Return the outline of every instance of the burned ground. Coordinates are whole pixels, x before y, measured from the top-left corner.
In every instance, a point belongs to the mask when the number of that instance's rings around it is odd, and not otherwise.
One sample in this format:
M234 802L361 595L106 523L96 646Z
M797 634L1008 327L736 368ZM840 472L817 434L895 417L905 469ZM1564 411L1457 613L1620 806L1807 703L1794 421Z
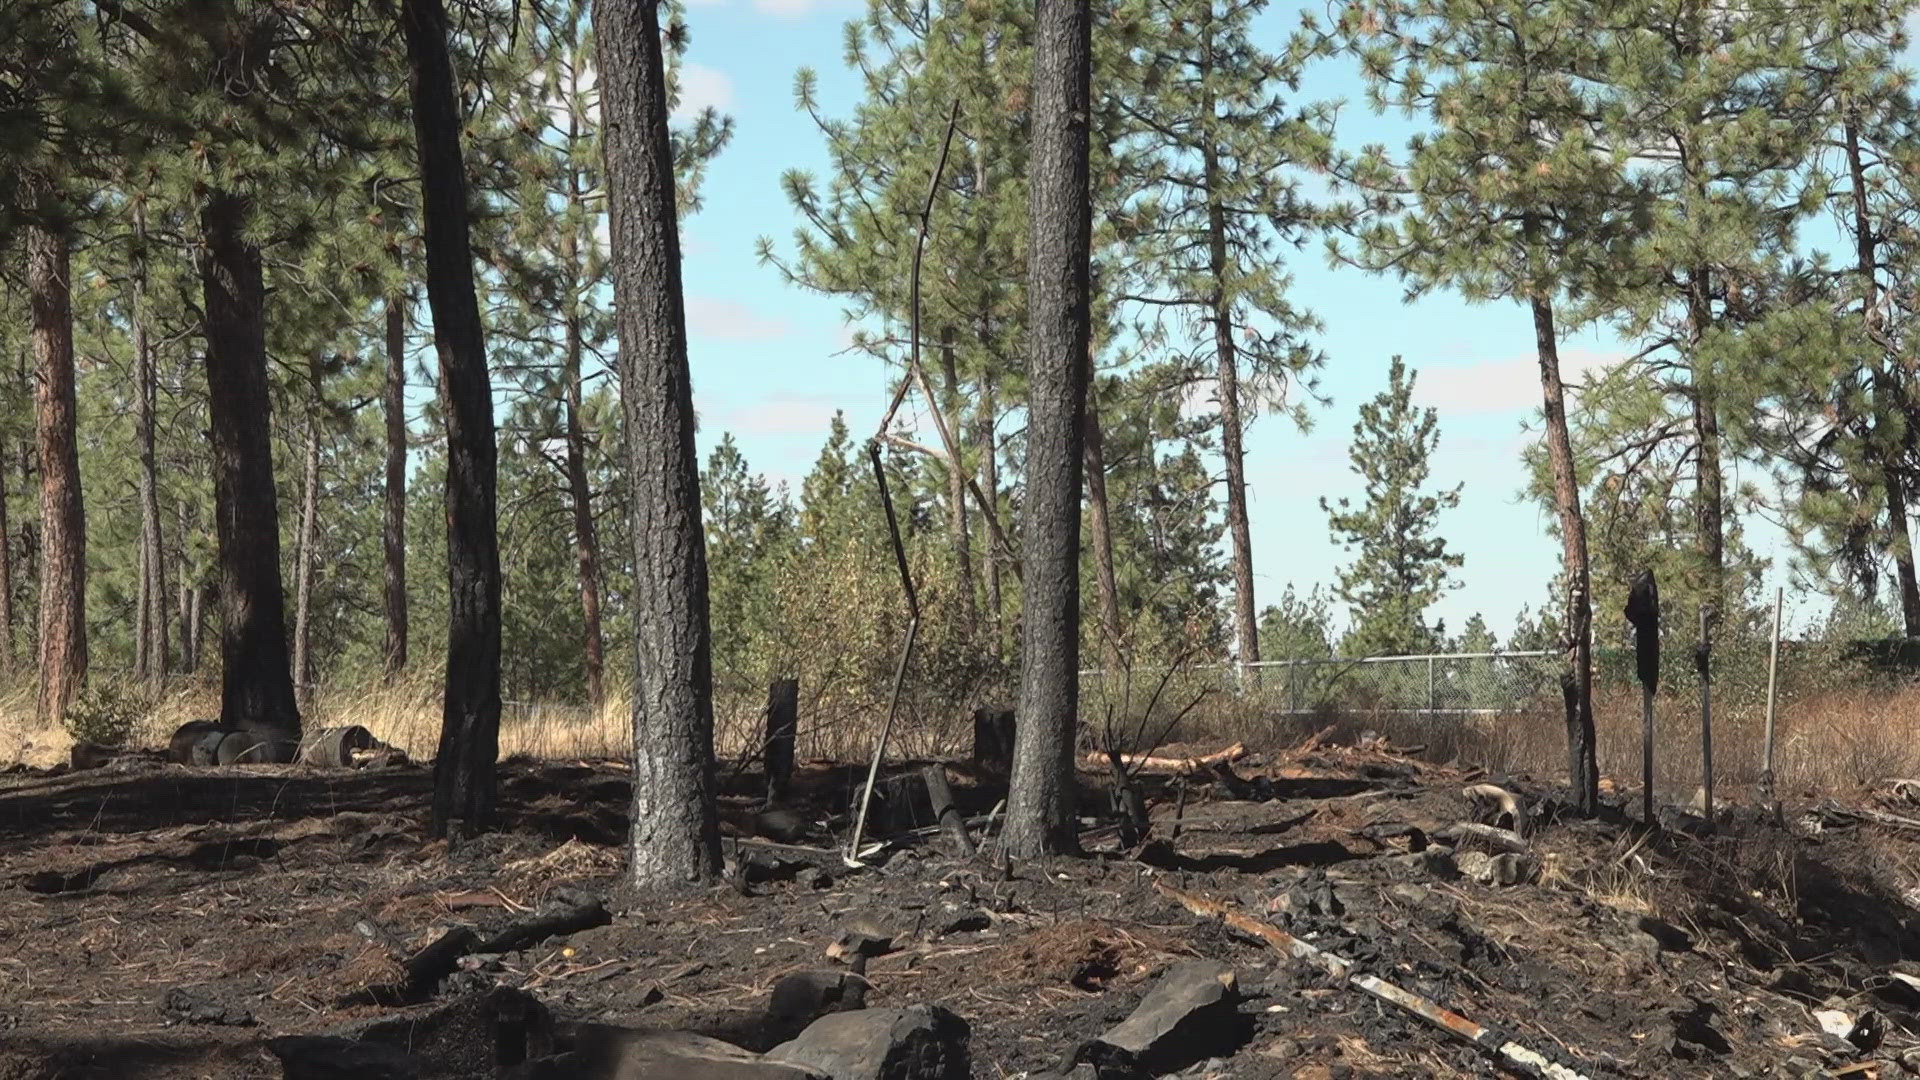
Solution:
M573 1021L703 1033L758 1052L797 1035L806 1018L769 1017L768 998L783 975L840 967L827 952L851 928L894 942L865 963L866 1005L940 1004L969 1023L973 1076L1000 1078L1056 1068L1131 1013L1169 966L1191 959L1226 961L1238 976L1238 1019L1153 1069L1238 1077L1454 1077L1498 1074L1482 1052L1360 994L1317 967L1190 912L1158 885L1220 901L1592 1076L1896 1076L1920 1026L1920 917L1908 902L1920 835L1888 808L1789 807L1783 817L1728 809L1713 836L1682 814L1649 833L1612 806L1598 821L1562 816L1552 792L1523 778L1492 777L1526 803L1527 852L1505 863L1454 827L1471 816L1462 788L1488 777L1375 748L1317 747L1242 759L1229 772L1151 781L1152 835L1123 853L1111 828L1088 830L1089 857L1036 865L951 857L932 828L870 870L847 871L831 849L858 779L845 765L802 768L793 814L758 814L756 776L734 774L724 816L744 889L726 885L669 906L628 902L617 889L629 785L615 763L505 765L500 831L452 846L422 836L431 775L406 764L358 771L282 767L192 768L138 760L84 772L0 775L0 1077L282 1077L270 1040L384 1026L450 1075L474 1074L448 1013L500 986L523 991L552 1013L562 1042ZM408 960L461 926L477 940L586 896L607 901L603 924L505 951L451 958L450 974L407 996ZM950 773L964 813L984 815L1003 793L992 778L955 766ZM927 822L905 779L877 819L882 835ZM1851 1042L1823 1031L1818 1012L1881 1022ZM1086 775L1083 807L1104 805L1099 776Z

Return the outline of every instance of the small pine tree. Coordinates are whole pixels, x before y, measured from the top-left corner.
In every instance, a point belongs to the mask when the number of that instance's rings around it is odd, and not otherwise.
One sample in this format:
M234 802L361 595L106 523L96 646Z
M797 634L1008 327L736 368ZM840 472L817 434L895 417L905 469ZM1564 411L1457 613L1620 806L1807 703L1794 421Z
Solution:
M1343 651L1353 655L1393 655L1428 651L1438 639L1437 629L1425 623L1426 608L1457 583L1449 580L1448 571L1462 565L1462 556L1447 551L1445 540L1435 534L1440 513L1458 506L1460 486L1431 494L1422 493L1430 474L1429 459L1439 440L1435 410L1415 407L1411 398L1416 377L1396 355L1391 362L1388 388L1361 408L1350 451L1353 471L1365 480L1365 501L1356 508L1345 497L1332 504L1321 500L1333 537L1350 553L1358 546L1358 558L1340 574L1334 593L1351 607L1351 627L1343 642Z

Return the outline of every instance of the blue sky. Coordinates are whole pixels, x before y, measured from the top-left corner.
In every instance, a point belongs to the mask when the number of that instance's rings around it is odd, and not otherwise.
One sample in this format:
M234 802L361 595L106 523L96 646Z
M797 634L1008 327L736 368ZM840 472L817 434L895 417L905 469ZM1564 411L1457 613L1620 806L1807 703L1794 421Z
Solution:
M817 131L792 105L792 76L803 64L818 71L821 102L830 116L849 113L859 87L841 64L843 24L864 12L864 4L840 0L697 0L687 13L693 40L683 77L683 108L713 105L735 118L734 141L710 167L702 211L686 225L685 277L693 380L703 456L724 432L732 432L754 468L796 486L817 453L835 408L844 409L856 436L871 432L886 404L887 376L874 360L839 354L848 341L837 301L793 289L755 259L755 238L766 234L785 248L795 222L777 181L791 166L823 171L825 159ZM1419 372L1419 397L1439 412L1441 441L1432 465L1436 485L1464 484L1461 505L1443 521L1444 534L1465 559L1458 588L1435 608L1453 628L1478 611L1503 635L1523 604L1538 608L1558 560L1541 511L1521 498L1523 426L1537 411L1539 390L1529 317L1519 305L1470 306L1447 294L1404 305L1398 283L1329 267L1316 247L1293 256L1297 296L1326 323L1321 388L1332 404L1314 412L1314 429L1304 435L1283 419L1256 422L1247 441L1256 583L1263 606L1290 584L1301 590L1332 582L1344 555L1329 541L1318 499L1358 493L1345 453L1358 406L1384 387L1390 357L1401 353ZM1347 99L1343 142L1398 141L1399 122L1371 116L1346 61L1330 61L1311 71L1301 96ZM1564 343L1565 377L1622 354L1617 341L1591 332ZM1750 543L1781 566L1780 533L1756 520L1748 525ZM1277 39L1292 23L1291 10L1269 17ZM1818 604L1799 604L1802 620Z

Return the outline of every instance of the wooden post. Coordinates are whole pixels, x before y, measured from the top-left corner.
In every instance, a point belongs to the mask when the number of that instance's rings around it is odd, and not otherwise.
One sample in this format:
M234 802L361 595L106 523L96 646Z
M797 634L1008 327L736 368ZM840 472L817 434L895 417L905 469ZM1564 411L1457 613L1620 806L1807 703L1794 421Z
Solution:
M972 759L975 764L987 769L1004 773L1011 767L1016 721L1014 711L997 709L983 706L976 709L974 715L973 750Z
M944 764L937 763L923 767L922 774L931 807L936 819L953 841L958 855L962 857L972 857L975 849L963 818L956 808L947 778Z
M1771 803L1774 796L1774 775L1773 770L1775 734L1777 667L1781 632L1784 589L1777 589L1769 660L1761 789L1763 802Z
M1624 614L1635 630L1636 671L1642 687L1643 819L1650 828L1657 824L1654 806L1654 753L1655 737L1653 704L1659 677L1659 600L1656 580L1651 570L1643 570L1632 585Z
M798 695L798 680L791 678L775 679L769 687L766 711L766 741L764 749L764 759L767 782L767 799L770 804L780 804L787 800L795 759Z
M1709 605L1703 605L1700 611L1700 637L1695 659L1700 681L1700 695L1703 783L1703 808L1709 826L1714 822L1711 715L1711 624L1712 610Z

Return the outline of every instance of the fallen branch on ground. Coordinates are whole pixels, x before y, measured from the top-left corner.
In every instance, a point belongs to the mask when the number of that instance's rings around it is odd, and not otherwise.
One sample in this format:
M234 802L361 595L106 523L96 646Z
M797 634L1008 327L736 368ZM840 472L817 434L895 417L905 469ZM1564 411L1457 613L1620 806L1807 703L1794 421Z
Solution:
M1530 843L1513 831L1473 822L1461 822L1436 830L1433 836L1454 843L1466 838L1477 839L1489 846L1505 852L1524 854L1530 852Z
M1589 1080L1584 1074L1552 1060L1423 997L1372 976L1355 972L1350 962L1291 936L1277 927L1251 917L1220 902L1186 892L1158 880L1154 887L1198 917L1218 919L1235 930L1260 939L1280 954L1309 961L1363 993L1408 1012L1478 1048L1500 1062L1528 1076L1559 1080Z
M1243 743L1236 743L1215 753L1195 757L1179 758L1148 755L1118 754L1122 766L1137 771L1167 771L1185 773L1232 762L1246 756L1250 752ZM1091 768L1106 768L1109 764L1105 754L1095 753L1086 756L1084 760Z

